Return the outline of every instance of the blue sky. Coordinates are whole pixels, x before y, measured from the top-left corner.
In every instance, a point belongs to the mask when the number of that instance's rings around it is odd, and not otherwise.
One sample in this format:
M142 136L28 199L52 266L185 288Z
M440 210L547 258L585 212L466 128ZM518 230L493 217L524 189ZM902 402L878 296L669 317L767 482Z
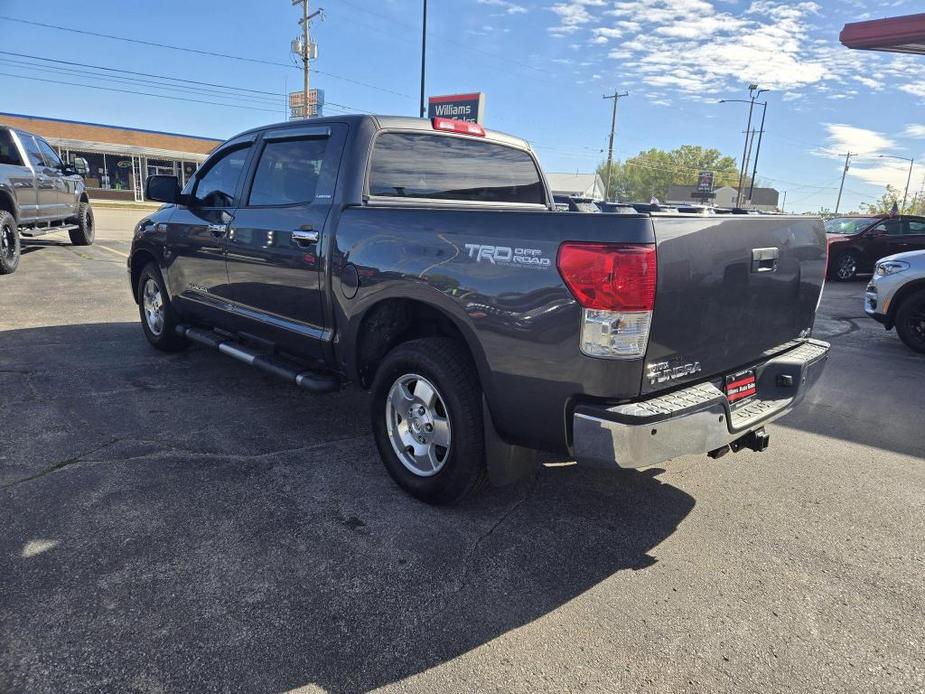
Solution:
M620 104L615 153L620 160L646 148L698 144L741 158L747 105L715 103L719 98L746 98L746 83L754 80L771 90L758 175L787 194L787 208L798 211L834 206L845 150L860 153L847 177L842 210L879 197L886 183L904 187L909 163L876 155L887 154L918 159L910 190L919 190L925 173L925 57L849 51L838 44L838 33L846 22L922 11L915 1L825 0L787 3L770 0L430 0L427 93L486 92L486 126L521 135L533 142L547 171L590 171L604 157L611 110L602 93L618 89L631 92ZM286 0L210 0L131 3L100 0L78 3L0 0L0 16L268 61L257 63L148 46L2 20L5 52L0 57L0 110L226 138L251 126L283 119L284 92L299 88L301 75L289 55L289 41L297 35L299 11ZM318 0L326 19L312 26L320 52L312 84L325 89L330 114L344 109L415 115L418 108L421 0ZM221 84L277 94L244 93L250 98L234 102L199 87L172 91L135 81L139 77L111 71L116 81L52 69L64 67L21 56L35 56ZM176 96L178 100L92 89L88 85Z

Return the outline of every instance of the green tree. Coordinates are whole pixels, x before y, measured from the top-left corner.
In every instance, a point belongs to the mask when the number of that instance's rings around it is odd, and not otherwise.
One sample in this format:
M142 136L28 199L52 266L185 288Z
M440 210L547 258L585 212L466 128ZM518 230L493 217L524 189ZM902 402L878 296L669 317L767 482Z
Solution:
M735 158L721 154L720 150L692 145L683 145L668 152L654 148L644 151L622 162L614 162L607 198L611 200L647 201L653 194L661 200L667 199L668 186L672 184L689 185L696 184L699 171L710 170L714 172L716 185L736 185L738 181L738 169ZM606 161L598 167L598 172L606 186L607 176Z
M925 214L925 198L919 196L917 193L909 197L905 207L900 210L903 197L903 190L891 185L886 185L886 191L878 200L873 203L866 203L861 206L868 214L888 214L892 211L894 203L902 214Z

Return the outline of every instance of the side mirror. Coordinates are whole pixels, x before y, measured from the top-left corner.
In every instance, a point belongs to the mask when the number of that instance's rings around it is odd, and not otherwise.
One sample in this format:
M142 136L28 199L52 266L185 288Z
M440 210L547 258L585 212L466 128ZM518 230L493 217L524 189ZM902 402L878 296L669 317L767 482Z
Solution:
M152 175L147 178L145 188L145 197L150 200L160 202L172 204L179 204L181 196L181 191L178 177L169 175Z
M87 160L81 157L75 157L72 163L72 167L77 174L83 177L85 177L89 171L89 166Z

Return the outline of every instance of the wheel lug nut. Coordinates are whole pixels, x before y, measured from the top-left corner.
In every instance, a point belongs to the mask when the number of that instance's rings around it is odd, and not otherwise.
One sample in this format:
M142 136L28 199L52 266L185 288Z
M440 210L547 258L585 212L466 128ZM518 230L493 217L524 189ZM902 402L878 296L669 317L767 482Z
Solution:
M422 416L425 414L425 408L423 407L419 407L418 409L418 413L421 417Z
M426 425L425 423L425 430L428 432L432 432L433 430L433 426L431 423L427 423Z

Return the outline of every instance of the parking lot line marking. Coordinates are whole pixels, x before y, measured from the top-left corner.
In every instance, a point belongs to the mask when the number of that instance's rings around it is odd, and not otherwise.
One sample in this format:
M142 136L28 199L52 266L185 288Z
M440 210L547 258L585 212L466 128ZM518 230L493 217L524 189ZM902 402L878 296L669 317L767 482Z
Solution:
M129 256L128 254L100 244L96 244L95 247L105 250L123 257L128 258Z

